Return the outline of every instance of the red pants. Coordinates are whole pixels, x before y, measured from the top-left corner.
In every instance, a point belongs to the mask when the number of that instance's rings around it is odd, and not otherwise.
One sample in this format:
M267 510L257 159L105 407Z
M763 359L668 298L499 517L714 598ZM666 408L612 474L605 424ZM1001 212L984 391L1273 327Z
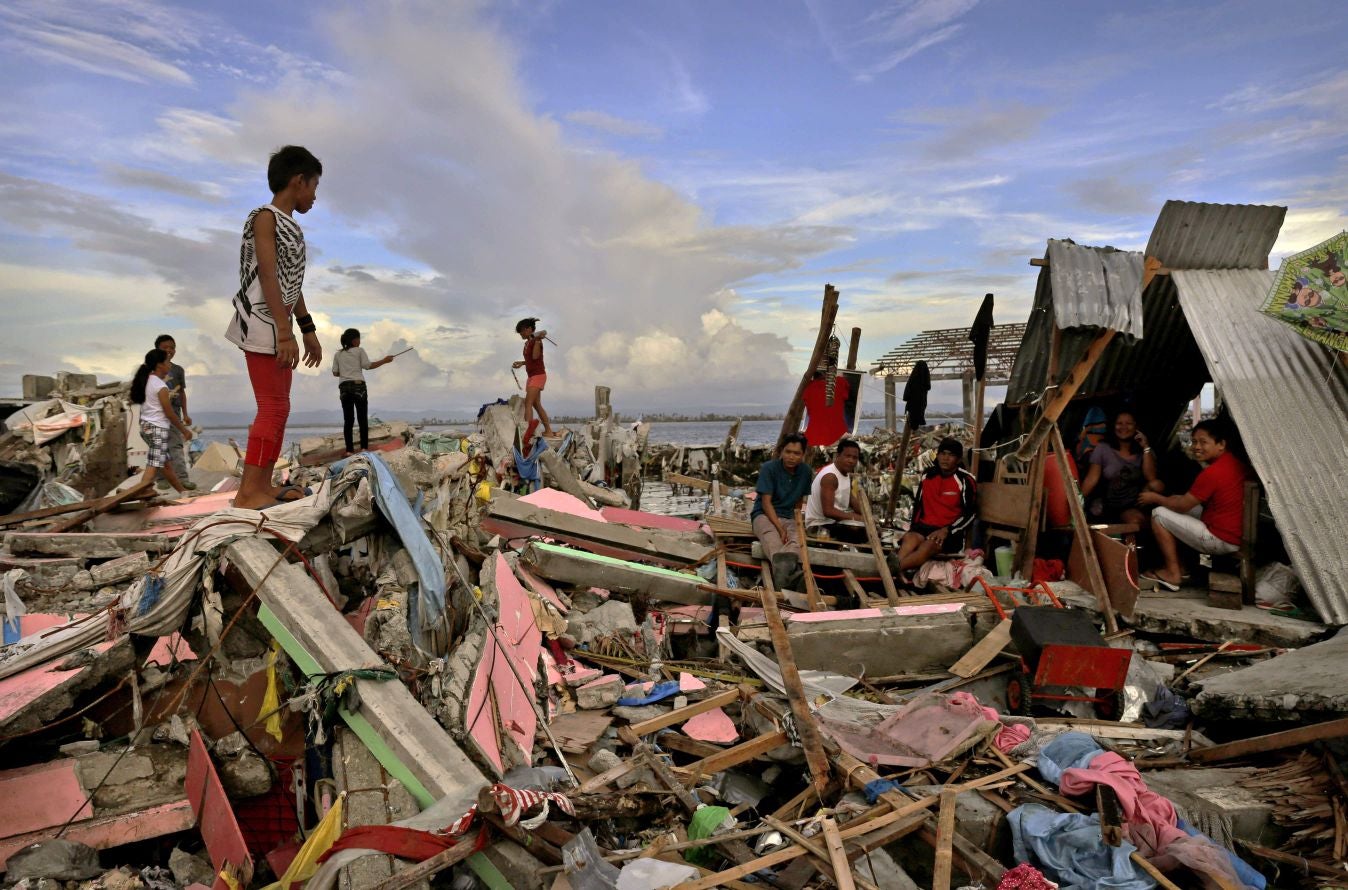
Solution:
M248 466L273 467L280 455L290 408L290 393L293 370L277 363L275 354L245 352L247 368L257 406L255 420L250 427L245 462Z

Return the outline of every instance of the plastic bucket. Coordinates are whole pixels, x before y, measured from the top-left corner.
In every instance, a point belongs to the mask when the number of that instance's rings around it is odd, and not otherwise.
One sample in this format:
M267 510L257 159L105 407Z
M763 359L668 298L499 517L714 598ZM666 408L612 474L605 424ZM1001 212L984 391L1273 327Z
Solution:
M1009 577L1012 573L1013 552L1011 546L1001 546L994 549L994 554L996 569L996 574L1001 577Z

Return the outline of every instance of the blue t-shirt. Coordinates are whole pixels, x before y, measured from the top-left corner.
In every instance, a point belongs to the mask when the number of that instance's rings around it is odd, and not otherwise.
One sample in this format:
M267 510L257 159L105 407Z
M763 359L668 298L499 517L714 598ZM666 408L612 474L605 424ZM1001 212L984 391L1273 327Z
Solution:
M788 472L780 459L774 459L763 464L760 470L756 490L759 495L754 504L751 519L763 513L762 502L762 494L771 495L773 506L778 516L784 520L789 519L798 502L809 495L814 475L804 463L797 466L794 475Z

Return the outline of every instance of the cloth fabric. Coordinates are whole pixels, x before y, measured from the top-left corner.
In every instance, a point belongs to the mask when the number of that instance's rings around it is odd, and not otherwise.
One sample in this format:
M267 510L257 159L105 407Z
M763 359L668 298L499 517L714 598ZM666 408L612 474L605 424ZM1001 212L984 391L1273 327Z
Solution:
M729 809L721 806L702 806L693 813L687 831L688 840L700 840L711 836L730 815ZM710 861L716 854L705 847L696 847L685 851L684 857L688 862L699 863Z
M808 527L829 527L837 522L824 513L822 486L823 480L832 477L838 481L833 498L833 506L838 510L851 512L851 481L849 476L843 473L831 462L823 468L814 476L805 508L804 521Z
M1203 507L1202 520L1212 534L1221 540L1238 547L1241 542L1244 506L1244 484L1249 477L1249 471L1244 463L1228 451L1203 470L1191 486L1189 493L1200 501Z
M278 881L267 886L264 890L290 890L292 885L305 883L317 871L320 859L336 842L342 833L343 812L346 793L343 792L317 826L310 834L292 861Z
M809 494L813 480L809 468L802 463L796 467L794 473L788 471L780 459L774 459L764 463L760 469L756 489L759 497L755 499L751 517L755 518L763 514L763 495L771 496L773 508L785 525L792 526L791 515L800 500Z
M536 389L541 391L545 389L547 378L546 373L532 374L526 379L526 389Z
M175 411L181 416L183 396L186 391L185 370L179 365L170 361L170 367L165 379L166 384L171 392L171 403Z
M951 533L962 533L972 522L976 514L976 481L968 471L958 467L950 476L943 476L938 466L933 466L924 473L915 494L912 516L912 523L937 528L949 527Z
M926 362L921 360L916 362L907 380L902 394L909 425L914 428L926 425L925 414L931 383L929 367Z
M544 347L542 338L533 337L525 341L523 349L523 358L526 375L530 378L546 374L546 370L543 352Z
M277 349L277 333L276 322L263 295L259 277L254 230L255 218L263 211L270 212L275 220L276 274L286 315L293 314L293 308L301 296L306 263L306 248L302 229L294 219L273 205L269 204L253 210L246 219L243 229L240 253L240 288L233 298L235 312L226 331L226 338L246 352L275 354Z
M647 692L634 695L625 695L616 703L621 706L641 706L658 702L677 695L680 691L678 681L665 681L657 683Z
M281 453L290 407L290 393L293 370L277 363L273 350L270 354L258 351L245 351L247 369L257 407L254 423L250 426L245 462L248 466L273 467Z
M762 545L764 557L769 560L777 553L785 550L796 551L799 546L794 522L788 517L782 517L782 524L786 531L785 540L780 536L776 528L765 514L759 513L752 519L752 529L755 535Z
M521 481L528 484L531 492L539 490L542 484L542 477L538 465L539 457L548 447L546 441L540 438L535 441L528 458L517 448L513 448L515 470Z
M1204 521L1205 510L1201 507L1197 507L1189 513L1183 513L1164 507L1156 507L1152 514L1152 521L1162 526L1172 533L1176 539L1198 552L1215 555L1229 554L1239 550L1238 545L1230 543L1216 536Z
M828 381L824 379L814 379L807 385L802 394L802 401L808 413L804 435L811 446L830 447L847 433L846 404L851 392L851 385L844 375L836 375L833 380L833 400L829 402Z
M931 559L919 567L913 578L913 585L922 590L930 583L938 582L952 589L970 589L976 578L983 578L990 582L994 575L985 565L981 550L969 550L965 556L945 559ZM954 537L961 546L964 538L958 536L948 536L947 543Z
M361 347L338 349L334 355L332 370L332 374L342 381L364 381L364 370L372 368L367 352Z
M147 459L147 466L161 468L169 461L169 428L159 426L142 419L140 423L140 434L148 446Z
M1039 804L1029 803L1016 808L1006 816L1012 832L1013 850L1016 861L1036 863L1046 876L1066 890L1151 890L1157 885L1130 857L1136 847L1125 839L1117 848L1104 844L1097 814L1059 813Z
M1103 409L1097 406L1089 409L1083 421L1081 431L1074 449L1074 455L1078 466L1083 466L1089 461L1095 449L1108 435L1108 419Z
M950 696L951 703L968 708L981 708L984 718L1000 723L1001 727L994 738L994 745L1005 753L1014 749L1029 739L1031 735L1030 726L1020 723L1003 723L999 712L994 708L984 706L969 692L956 692Z
M358 422L360 435L360 450L365 451L369 449L368 398L368 390L364 381L343 379L339 386L339 395L343 413L343 433L346 452L355 452L353 445L354 424Z
M1085 733L1069 732L1060 734L1040 750L1037 767L1043 779L1055 786L1059 784L1063 771L1067 769L1087 766L1102 749L1093 737Z
M996 890L1053 890L1057 885L1051 882L1040 872L1028 863L1022 863L1005 872L997 885Z
M986 294L970 330L968 338L973 344L973 360L975 379L980 381L984 376L986 371L987 357L990 335L994 325L993 318L994 298L992 293Z
M152 373L147 380L145 390L145 400L141 407L140 418L141 422L168 429L170 424L158 394L168 388L165 380Z
M173 468L174 472L184 483L189 481L188 475L189 469L186 458L186 443L181 433L176 426L169 426L167 447L168 455L168 464Z
M396 825L362 825L346 829L333 845L319 857L318 862L325 862L335 854L350 849L364 849L373 850L414 862L421 862L455 845L455 839L437 833Z
M1115 520L1123 510L1138 507L1137 498L1146 487L1147 482L1143 468L1143 455L1139 452L1125 456L1107 442L1102 442L1091 451L1090 463L1101 468L1102 483L1092 494L1087 511L1095 518Z

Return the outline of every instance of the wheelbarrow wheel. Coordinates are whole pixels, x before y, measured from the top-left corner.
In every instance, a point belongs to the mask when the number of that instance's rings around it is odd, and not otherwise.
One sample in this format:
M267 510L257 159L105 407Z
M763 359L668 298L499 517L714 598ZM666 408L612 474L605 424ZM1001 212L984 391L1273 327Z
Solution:
M1030 715L1033 697L1031 681L1028 675L1022 671L1017 670L1013 672L1008 680L1005 693L1008 710L1011 713L1024 716Z
M1094 711L1099 719L1109 721L1116 721L1120 719L1122 709L1121 704L1121 694L1119 690L1100 688L1096 688L1095 695Z

